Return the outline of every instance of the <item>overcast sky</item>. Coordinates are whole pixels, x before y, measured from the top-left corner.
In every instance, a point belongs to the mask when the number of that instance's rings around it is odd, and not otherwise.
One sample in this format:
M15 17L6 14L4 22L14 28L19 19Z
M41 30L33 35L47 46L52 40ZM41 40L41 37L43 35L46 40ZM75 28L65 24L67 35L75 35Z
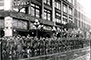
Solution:
M80 1L81 5L86 9L84 9L90 19L91 19L91 0L77 0Z

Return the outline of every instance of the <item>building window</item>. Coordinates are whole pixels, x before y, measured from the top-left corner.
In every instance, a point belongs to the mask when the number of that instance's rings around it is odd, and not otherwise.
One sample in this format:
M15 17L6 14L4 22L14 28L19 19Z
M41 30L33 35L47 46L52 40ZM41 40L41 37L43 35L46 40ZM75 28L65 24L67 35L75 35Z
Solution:
M56 12L55 15L55 20L56 18L55 22L60 23L61 23L61 13Z
M67 0L71 3L72 3L72 0Z
M79 20L77 20L77 25L79 28Z
M63 11L67 13L67 5L65 4L63 4Z
M47 20L51 21L51 16L52 18L51 14L52 14L50 10L44 9L44 19Z
M26 13L25 8L23 8L19 11L25 13L25 11Z
M77 27L77 19L74 20L74 21Z
M73 21L71 20L69 20L69 23L73 23Z
M63 21L67 22L67 17L65 16L63 16Z
M72 15L72 8L69 7L69 14Z
M4 0L0 0L0 10L4 9Z
M57 1L55 3L55 8L59 9L60 11L61 9L61 3Z
M67 19L65 18L63 18L63 21L67 22Z
M40 6L37 5L33 3L31 3L31 15L35 17L40 18Z
M74 15L77 19L77 10L75 10Z
M53 1L49 0L44 0L44 3L50 5L51 5L51 2Z
M18 8L13 8L14 11L18 12L18 11L21 12L28 14L28 7L23 7L25 8L20 9L20 11L19 10Z

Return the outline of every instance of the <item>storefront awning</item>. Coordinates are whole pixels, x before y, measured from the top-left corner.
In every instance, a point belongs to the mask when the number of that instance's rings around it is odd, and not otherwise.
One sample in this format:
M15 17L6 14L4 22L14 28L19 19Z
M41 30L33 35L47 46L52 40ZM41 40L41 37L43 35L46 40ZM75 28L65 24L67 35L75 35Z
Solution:
M77 26L73 23L68 23L63 26L66 28L77 28Z
M0 17L3 17L10 16L14 18L19 19L30 21L34 22L36 18L37 19L41 22L39 23L42 23L46 25L53 26L54 24L54 22L45 20L31 16L30 14L26 14L21 12L10 11L6 11L0 10Z

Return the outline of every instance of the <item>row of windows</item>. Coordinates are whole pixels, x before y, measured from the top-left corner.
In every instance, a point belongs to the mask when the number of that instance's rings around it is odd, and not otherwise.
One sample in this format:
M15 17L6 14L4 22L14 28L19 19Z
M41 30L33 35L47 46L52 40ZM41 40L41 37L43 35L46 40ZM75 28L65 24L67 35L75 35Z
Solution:
M63 4L63 11L67 13L67 9L69 11L68 12L68 14L72 15L72 8L68 7L70 8L68 9L67 8L67 5L65 4ZM55 3L55 8L61 10L61 2L57 1Z
M63 10L64 12L69 14L72 15L72 8L70 6L68 10L67 8L67 5L65 3L63 6Z
M41 6L38 5L34 3L31 3L31 9L30 7L31 11L31 16L38 17L36 18L41 18ZM56 3L56 7L54 7L60 10L60 13L56 11L55 12L55 17L57 22L60 22L61 18L61 3L60 5L61 1L59 4L58 0ZM44 19L50 21L52 20L52 11L44 8ZM64 6L64 12L68 13L67 12L67 5L66 4L62 5ZM27 9L25 8L24 8L19 12L24 12L25 14ZM69 13L71 16L72 12L72 8L69 8ZM46 0L46 1L47 1L48 0Z
M77 26L81 28L90 28L90 26L79 20L75 19L74 21Z
M27 23L26 21L18 20L14 19L12 24L14 28L15 28L19 29L17 28L22 29L27 29L28 24ZM4 28L4 20L2 19L0 19L0 28Z
M85 20L86 16L85 18L85 15L76 10L75 10L74 14L75 18L77 18L81 20Z
M57 0L55 0L55 8L59 10L60 12L60 13L56 11L55 12L55 22L60 23L61 23L61 2Z

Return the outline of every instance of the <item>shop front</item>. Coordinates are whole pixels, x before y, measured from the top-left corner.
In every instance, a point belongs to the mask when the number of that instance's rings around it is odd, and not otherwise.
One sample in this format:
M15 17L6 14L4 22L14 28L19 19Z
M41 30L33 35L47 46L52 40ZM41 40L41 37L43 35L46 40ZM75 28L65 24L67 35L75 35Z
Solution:
M30 25L29 32L31 36L44 37L51 37L53 33L52 32L52 26L48 26L43 24L39 24L38 26L34 25L34 23L30 23Z

